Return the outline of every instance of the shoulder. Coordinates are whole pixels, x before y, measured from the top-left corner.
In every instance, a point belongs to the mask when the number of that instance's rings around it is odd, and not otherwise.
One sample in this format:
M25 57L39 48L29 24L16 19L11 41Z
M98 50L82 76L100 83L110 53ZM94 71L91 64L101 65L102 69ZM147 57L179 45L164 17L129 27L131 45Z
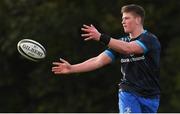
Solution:
M144 46L144 49L151 50L152 50L156 49L154 50L158 49L158 51L161 47L160 43L157 37L157 36L150 32L147 31L143 33L138 37L137 42L140 46L141 44L143 48Z
M144 32L139 38L139 39L149 42L159 42L158 37L154 34L148 31Z
M160 47L160 43L157 36L154 34L148 31L146 31L146 32L142 34L140 38L142 42L143 41L146 42L147 45L151 46Z
M158 39L156 35L148 31L144 32L141 36L142 37L152 39Z

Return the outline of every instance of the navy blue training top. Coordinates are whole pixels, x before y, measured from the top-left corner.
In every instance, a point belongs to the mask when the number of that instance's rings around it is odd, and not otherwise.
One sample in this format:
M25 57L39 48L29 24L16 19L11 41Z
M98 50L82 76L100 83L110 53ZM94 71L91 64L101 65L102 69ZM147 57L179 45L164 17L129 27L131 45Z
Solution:
M127 91L134 92L142 96L148 97L151 96L155 96L160 94L160 86L159 82L160 68L160 52L161 48L160 43L157 38L156 36L149 32L145 31L143 33L136 38L132 39L129 38L129 36L123 37L119 39L124 41L127 42L135 41L139 46L143 48L144 52L145 53L139 54L134 54L126 55L118 53L111 49L110 48L104 51L104 53L110 57L113 61L117 58L120 58L121 64L121 71L123 75L123 76L119 85L119 86L122 91Z

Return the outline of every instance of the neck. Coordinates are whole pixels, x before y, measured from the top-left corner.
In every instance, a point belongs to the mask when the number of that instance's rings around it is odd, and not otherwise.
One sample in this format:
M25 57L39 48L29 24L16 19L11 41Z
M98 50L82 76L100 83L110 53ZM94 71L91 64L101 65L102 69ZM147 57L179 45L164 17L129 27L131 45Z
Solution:
M141 34L144 32L144 28L142 27L135 29L133 32L129 33L129 36L131 39L136 38Z

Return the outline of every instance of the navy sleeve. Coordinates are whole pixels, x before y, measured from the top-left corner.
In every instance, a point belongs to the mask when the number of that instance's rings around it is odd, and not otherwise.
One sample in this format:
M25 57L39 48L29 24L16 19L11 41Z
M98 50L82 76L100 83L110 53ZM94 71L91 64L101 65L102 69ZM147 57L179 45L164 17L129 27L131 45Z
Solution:
M150 50L152 49L152 44L153 36L150 36L146 34L142 34L144 35L141 35L139 39L135 40L138 45L143 48L144 52L145 53L146 53Z
M116 61L114 60L118 57L118 53L109 48L105 50L104 53L112 59L112 61Z

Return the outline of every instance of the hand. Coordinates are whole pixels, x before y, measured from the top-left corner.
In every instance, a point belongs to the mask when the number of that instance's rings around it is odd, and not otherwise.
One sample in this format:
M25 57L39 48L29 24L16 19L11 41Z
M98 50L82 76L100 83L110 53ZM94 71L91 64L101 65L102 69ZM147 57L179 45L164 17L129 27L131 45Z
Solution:
M84 32L87 32L83 34L80 35L86 39L84 39L85 41L90 40L94 40L99 41L100 39L100 37L101 33L99 32L98 31L92 24L90 26L86 25L83 25L83 28L80 29Z
M52 67L52 72L54 72L54 74L66 74L70 73L71 69L71 64L70 64L66 61L65 60L60 58L60 61L62 62L53 62L53 65L57 65L56 66Z

